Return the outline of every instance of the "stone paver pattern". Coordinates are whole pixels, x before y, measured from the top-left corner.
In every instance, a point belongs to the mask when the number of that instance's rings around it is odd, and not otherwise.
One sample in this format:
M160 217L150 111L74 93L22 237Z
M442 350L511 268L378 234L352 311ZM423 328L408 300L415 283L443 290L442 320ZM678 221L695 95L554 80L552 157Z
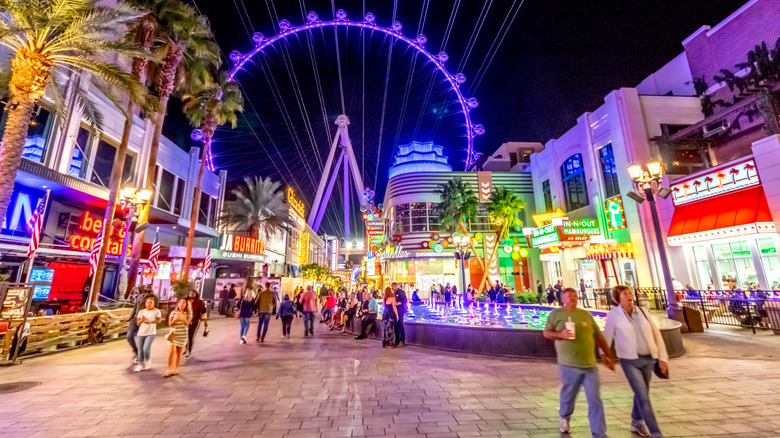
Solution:
M558 437L558 367L550 361L468 355L416 347L384 350L376 340L357 341L350 336L325 331L324 325L316 324L314 337L303 338L301 319L294 321L292 340L282 340L280 321L273 320L265 344L254 343L255 319L250 330L250 344L238 343L239 320L215 317L209 337L197 336L193 357L185 360L178 376L162 378L168 353L162 330L154 341L152 370L133 374L129 347L123 340L27 359L20 365L0 369L0 383L31 381L41 384L21 392L0 394L0 437L174 437L340 437ZM734 328L684 336L688 355L671 361L671 381L653 381L652 401L666 437L780 437L780 338L767 333L755 335ZM632 394L620 369L613 373L601 366L602 391L610 437L628 437ZM581 393L572 422L572 437L589 437L585 399Z

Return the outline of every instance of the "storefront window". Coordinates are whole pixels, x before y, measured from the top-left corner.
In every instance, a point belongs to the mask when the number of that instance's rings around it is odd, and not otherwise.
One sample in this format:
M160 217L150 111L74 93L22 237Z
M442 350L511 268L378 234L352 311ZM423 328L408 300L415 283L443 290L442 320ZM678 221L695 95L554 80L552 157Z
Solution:
M98 144L94 160L92 176L90 180L92 183L100 185L107 188L108 186L116 152L116 148L112 145L102 140L100 140Z
M737 242L713 244L712 247L716 263L720 272L722 285L724 289L732 289L739 287L746 290L752 288L758 288L758 280L755 269L753 265L749 246L746 241L737 241Z
M24 148L22 153L22 157L37 162L42 162L51 128L53 118L47 110L37 106L37 111L33 113L28 130L27 138L25 140Z
M611 198L620 194L618 179L612 145L610 143L599 150L606 195L607 198Z
M551 212L553 209L552 202L552 198L550 184L550 180L548 179L542 182L542 187L544 196L545 210L547 212Z
M409 204L402 204L395 207L394 230L399 233L408 233L410 230L410 208Z
M89 156L90 134L89 130L82 127L80 127L75 142L69 170L70 175L80 178L84 178L88 166L83 161Z
M699 288L713 288L715 287L712 274L710 268L706 246L694 246L692 249L697 279Z
M780 290L780 259L778 256L776 246L773 238L769 237L765 238L761 238L756 240L759 250L761 259L768 285L773 290Z

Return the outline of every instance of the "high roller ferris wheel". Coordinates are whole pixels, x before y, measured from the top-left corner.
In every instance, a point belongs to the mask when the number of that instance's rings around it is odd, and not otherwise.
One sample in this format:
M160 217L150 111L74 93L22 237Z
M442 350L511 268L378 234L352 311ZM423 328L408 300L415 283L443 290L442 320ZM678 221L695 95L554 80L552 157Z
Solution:
M422 33L411 39L402 33L402 23L396 20L388 27L383 27L377 24L375 15L369 12L364 15L362 21L350 21L345 10L339 9L332 20L321 20L317 13L312 11L306 15L306 23L296 26L286 19L279 20L279 33L268 38L258 31L252 35L254 47L245 54L235 50L230 53L229 58L233 64L228 74L228 81L237 81L236 77L254 57L263 52L263 50L292 36L302 32L326 28L352 27L381 33L403 43L428 59L441 75L456 97L459 109L464 119L465 136L467 144L465 165L464 170L469 171L474 165L478 156L474 149L474 138L485 133L483 125L472 123L470 111L478 106L478 100L473 97L466 98L460 87L467 80L463 73L450 73L445 65L450 56L444 51L434 54L425 48L427 38ZM357 166L347 127L349 120L346 114L342 114L336 120L337 128L319 184L313 207L308 220L310 226L317 231L335 182L339 167L343 165L344 212L345 236L350 237L349 219L349 197L350 175L362 207L368 204L363 187L362 178ZM336 149L342 149L336 165L331 169ZM214 162L209 155L209 164Z

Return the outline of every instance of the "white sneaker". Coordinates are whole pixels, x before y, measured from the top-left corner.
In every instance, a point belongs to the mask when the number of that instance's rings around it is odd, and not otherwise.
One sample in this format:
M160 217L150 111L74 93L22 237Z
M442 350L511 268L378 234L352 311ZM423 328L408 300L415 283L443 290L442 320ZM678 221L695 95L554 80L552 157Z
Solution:
M651 435L644 421L638 421L632 419L630 427L631 432L643 437L650 437Z
M136 366L133 371L136 373L140 372L144 370L144 366L140 364Z
M559 428L561 433L568 434L570 433L570 422L568 419L562 418L560 420L560 428Z
M133 364L137 364L139 363L138 361L138 357L136 354L133 358L132 364L133 362Z

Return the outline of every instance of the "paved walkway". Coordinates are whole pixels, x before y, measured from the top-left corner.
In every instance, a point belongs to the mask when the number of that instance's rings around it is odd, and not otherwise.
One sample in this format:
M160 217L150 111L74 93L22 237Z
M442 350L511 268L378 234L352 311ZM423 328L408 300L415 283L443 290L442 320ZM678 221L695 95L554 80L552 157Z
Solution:
M3 438L30 437L311 437L391 436L402 437L558 437L556 366L551 362L487 357L452 353L413 347L383 350L377 341L357 341L345 335L325 334L319 324L314 338L303 338L301 320L296 318L292 340L282 341L279 321L272 321L266 344L238 345L238 321L218 317L208 338L197 337L194 357L186 361L178 377L162 379L167 347L161 335L154 341L152 370L137 374L131 372L129 348L124 340L26 360L22 365L0 369L0 382L40 382L38 386L19 392L0 395L0 434ZM780 437L780 337L726 329L704 335L687 335L685 341L690 355L671 361L672 381L653 383L653 401L665 436L711 436ZM602 367L601 373L610 437L626 437L632 396L622 373L612 373ZM581 394L572 423L574 437L588 437L586 407Z

